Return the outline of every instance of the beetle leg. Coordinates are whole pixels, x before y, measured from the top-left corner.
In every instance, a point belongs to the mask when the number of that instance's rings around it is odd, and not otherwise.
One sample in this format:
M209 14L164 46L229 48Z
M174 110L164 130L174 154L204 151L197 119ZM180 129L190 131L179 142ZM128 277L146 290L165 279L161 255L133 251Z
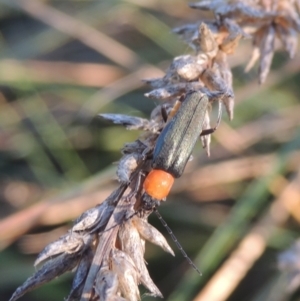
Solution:
M142 157L142 161L146 161L148 159L152 158L153 154L153 149L151 147L147 146L144 151L143 151L141 155Z
M131 188L131 190L127 195L123 197L124 200L128 202L135 196L139 193L142 186L141 185L141 180L144 175L142 171L138 171L136 175L136 176L132 177L135 178L135 183L133 188ZM131 181L132 183L132 180Z
M162 105L161 108L161 114L164 121L166 123L168 119L168 115L166 105Z
M220 100L218 103L218 115L217 122L215 126L215 127L208 129L203 130L200 135L201 136L205 136L210 134L216 131L216 130L219 126L221 121L222 113L222 104Z

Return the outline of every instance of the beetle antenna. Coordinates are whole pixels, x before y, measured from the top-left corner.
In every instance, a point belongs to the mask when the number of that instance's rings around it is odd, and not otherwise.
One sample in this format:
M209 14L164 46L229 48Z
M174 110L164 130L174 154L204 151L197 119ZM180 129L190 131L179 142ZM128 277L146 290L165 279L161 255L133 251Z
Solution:
M156 207L154 207L153 210L156 214L158 218L166 229L169 234L176 245L178 249L179 249L183 256L193 268L201 277L203 275L187 254L184 250L183 248L176 237L173 232L167 224L161 215L158 211Z

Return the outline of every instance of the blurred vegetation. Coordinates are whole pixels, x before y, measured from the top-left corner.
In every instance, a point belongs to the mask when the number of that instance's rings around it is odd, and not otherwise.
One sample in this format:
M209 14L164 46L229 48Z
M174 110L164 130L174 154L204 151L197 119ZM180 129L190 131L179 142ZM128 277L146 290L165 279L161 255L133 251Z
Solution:
M71 1L0 1L0 175L1 179L0 262L0 295L2 300L7 300L15 289L34 271L33 262L37 254L47 244L66 232L71 222L85 210L102 201L116 185L114 164L120 157L120 149L124 143L134 140L139 134L105 122L96 117L101 112L121 113L147 117L156 104L142 95L150 89L142 83L141 79L161 76L173 57L190 51L171 31L172 27L198 20L200 13L189 8L185 0ZM277 255L298 237L300 217L300 182L299 178L300 156L299 100L300 90L300 54L291 61L284 52L276 52L273 68L264 85L259 87L256 70L244 74L243 69L249 58L251 41L244 41L237 52L231 59L236 97L235 119L230 123L224 116L221 126L213 136L211 157L207 158L199 143L195 150L193 163L189 164L183 177L176 182L171 196L159 210L186 250L203 272L200 278L176 249L176 259L162 253L159 248L149 245L146 256L150 273L167 300L212 300L297 300L300 292L289 295L284 288L285 279L277 269ZM61 278L23 297L22 300L63 300L70 288L71 274ZM171 245L171 239L155 217L151 217L151 222L165 234ZM222 295L219 299L214 299L212 291Z

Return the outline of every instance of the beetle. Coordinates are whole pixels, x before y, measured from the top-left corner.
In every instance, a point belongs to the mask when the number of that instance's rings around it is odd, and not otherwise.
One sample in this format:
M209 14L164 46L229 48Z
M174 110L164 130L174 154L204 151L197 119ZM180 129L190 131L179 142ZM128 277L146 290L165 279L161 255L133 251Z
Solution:
M175 179L181 176L190 157L196 142L200 135L212 133L218 125L214 128L204 132L202 132L206 112L209 102L208 96L198 91L194 91L187 94L184 100L176 113L163 129L158 138L153 152L153 156L151 165L152 169L146 177L143 184L144 192L142 196L142 205L145 210L151 210L163 200L167 197ZM220 121L220 113L218 119Z

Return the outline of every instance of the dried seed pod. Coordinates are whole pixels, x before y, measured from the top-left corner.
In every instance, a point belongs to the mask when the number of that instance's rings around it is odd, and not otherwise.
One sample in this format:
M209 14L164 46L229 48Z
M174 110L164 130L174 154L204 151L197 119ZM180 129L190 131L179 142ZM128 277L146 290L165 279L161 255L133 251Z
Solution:
M166 84L167 84L164 79L165 78L154 78L152 79L143 79L143 82L149 85L153 88L160 88L164 86Z
M88 248L84 253L76 269L72 284L72 287L68 297L64 300L67 301L75 301L80 299L84 285L90 266L92 262L93 256L94 254L91 248Z
M200 91L208 96L209 100L212 101L217 100L218 98L221 94L221 92L217 91L211 91L207 88L205 87L203 83L196 81L198 82L183 83L179 83L171 85L168 85L163 88L157 89L145 94L145 96L151 98L164 100L169 99L173 99L182 95L184 95L188 92L193 91Z
M221 50L217 52L214 63L215 65L213 68L217 69L219 72L219 76L223 79L229 90L233 90L232 85L232 73L229 65L228 62L226 53Z
M39 254L34 264L34 266L36 266L43 261L49 258L49 257L53 257L58 255L62 253L69 254L73 254L77 253L81 251L85 248L85 246L90 244L92 238L90 234L81 235L76 233L68 232L67 234L61 237L56 241L46 246L43 251Z
M235 1L232 3L227 3L223 1L217 0L212 1L206 1L194 3L190 7L205 10L211 10L215 13L216 17L221 17L219 16L240 20L245 20L249 21L255 19L261 19L268 18L273 15L266 11L261 9L257 6L251 6L245 3L239 1Z
M177 34L194 50L198 52L199 50L198 36L198 32L199 26L201 24L195 23L197 24L187 24L173 29L172 32Z
M149 98L156 99L164 100L169 99L180 96L183 93L181 87L181 85L179 89L177 84L173 85L170 85L166 86L163 88L156 89L144 94L145 96Z
M221 46L220 44L220 49L226 53L226 54L230 54L234 53L237 47L239 42L242 37L249 37L242 29L234 20L228 19L226 18L223 22L224 27L225 27L229 34L228 35L222 42Z
M180 59L176 59L177 67L176 72L177 70L177 73L180 77L182 79L185 81L193 81L198 79L201 73L205 70L207 62L201 57L184 56L184 59L182 56Z
M34 275L30 277L24 282L22 286L18 287L12 296L9 301L15 301L26 293L50 281L66 272L71 270L77 265L80 258L82 254L63 254L45 263Z
M143 254L145 253L144 243L142 243L139 233L136 228L133 224L133 219L136 217L134 217L130 220L129 220L121 226L118 235L120 241L121 247L121 249L125 252L131 257L137 268L139 271L139 267L144 260L139 257L136 257L136 254L140 253Z
M166 73L166 74L163 78L151 80L145 80L145 82L149 84L155 88L161 88L165 86L170 84L174 84L182 82L189 82L195 80L197 80L200 75L206 67L208 63L208 59L209 53L205 54L207 55L201 56L202 55L194 56L188 55L180 56L176 57L172 62ZM203 25L205 29L203 34L207 34L207 32L211 32ZM211 47L207 45L202 41L204 45L203 47Z
M152 280L145 264L144 258L145 246L143 241L141 238L137 229L133 224L131 220L124 224L123 224L119 231L119 238L121 245L122 250L131 257L138 271L140 276L139 281L150 291L152 296L162 297L161 293Z
M203 135L205 136L200 136L200 141L201 139L202 146L206 151L207 155L210 156L210 151L211 135ZM205 117L204 122L202 127L204 131L211 128L210 121L210 117L207 111Z
M264 33L260 44L260 55L261 55L259 67L259 82L262 84L265 80L270 70L271 65L274 53L275 39L275 34L276 34L274 26L267 26L269 27L263 29Z
M132 174L136 169L138 166L142 161L142 155L137 153L131 153L133 154L128 154L123 156L119 162L118 164L117 171L118 182L128 183L130 182L130 178Z
M189 55L183 55L185 56L180 56L175 58L172 63L170 67L167 71L165 78L166 81L170 83L174 83L182 81L191 81L196 80L206 67L205 65L206 63L196 57Z
M234 119L233 118L234 112L234 94L232 86L232 73L227 60L227 56L224 52L220 50L217 55L215 61L213 68L218 71L218 76L222 79L223 83L219 83L220 87L223 85L226 86L226 92L221 98L225 106L227 114L228 114L230 120Z
M224 104L225 108L230 120L232 120L234 116L234 104L235 106L234 98L230 92L229 94L225 94L222 100Z
M118 295L119 289L119 283L118 278L116 273L110 270L109 269L107 265L104 265L100 270L97 276L95 283L95 291L96 293L99 297L101 301L125 301L127 300Z
M84 212L80 217L75 220L72 229L73 232L82 232L80 231L90 232L90 233L97 230L106 225L115 207L115 206L111 205L107 202L104 202L99 205Z
M260 56L260 50L258 46L254 46L251 56L251 57L244 70L244 72L249 72L253 67L258 60Z
M117 274L118 279L119 283L119 288L123 296L127 299L132 301L136 301L140 300L140 296L138 287L139 279L139 275L135 265L129 255L124 252L114 248L111 252L111 259L110 257L112 267L112 271Z
M147 131L149 127L149 122L148 120L143 118L126 115L120 114L109 114L105 113L107 114L99 114L98 116L113 122L115 124L120 124L126 127L126 129L131 130L143 130Z
M201 23L199 27L199 32L198 37L200 46L200 50L207 56L207 61L213 59L216 55L219 49L213 33L205 23Z
M227 38L226 36L226 40L232 41L236 39L236 37L242 36L241 37L241 38L246 39L250 39L251 37L251 35L244 31L243 27L239 24L238 23L236 20L228 18L224 18L221 22L222 26L225 27L229 34L229 35ZM224 42L225 44L225 41Z
M174 252L173 251L167 242L164 236L155 228L143 219L137 217L133 217L132 222L135 227L138 231L139 233L142 237L150 242L159 246L165 251L169 253L174 256L175 256Z
M208 69L204 72L201 78L201 79L211 90L215 90L220 92L220 96L219 97L223 102L225 106L230 119L234 118L233 117L234 98L232 88L229 86L227 84L220 75L219 71L214 64L214 68Z
M216 9L217 5L216 4L217 1L204 0L204 1L199 2L189 3L189 5L191 8L203 10L212 10ZM218 1L218 4L222 4L222 1Z
M211 90L214 91L221 91L219 92L223 94L231 87L228 87L225 81L220 77L220 73L217 67L217 65L214 65L213 68L206 69L203 73L201 77L201 79L205 85L206 86Z
M292 28L287 28L280 26L276 26L275 29L276 29L276 33L282 44L284 48L288 53L291 59L292 58L295 56L297 50L298 42L298 36L296 30L295 30Z
M282 27L286 27L292 28L297 31L300 32L300 19L298 14L295 9L295 4L291 2L295 2L293 1L278 1L278 5L277 6L274 10L276 10L276 16L275 20L278 25L279 23Z

